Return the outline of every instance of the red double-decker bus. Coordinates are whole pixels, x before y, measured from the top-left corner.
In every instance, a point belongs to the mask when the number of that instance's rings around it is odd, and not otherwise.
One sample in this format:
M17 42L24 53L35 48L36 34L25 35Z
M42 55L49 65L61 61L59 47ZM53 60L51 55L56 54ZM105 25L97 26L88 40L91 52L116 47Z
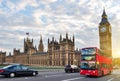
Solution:
M112 72L112 58L105 56L105 54L100 50L96 47L88 47L86 48L82 48L81 53L81 58L80 73L82 75L97 76L101 76L109 74Z

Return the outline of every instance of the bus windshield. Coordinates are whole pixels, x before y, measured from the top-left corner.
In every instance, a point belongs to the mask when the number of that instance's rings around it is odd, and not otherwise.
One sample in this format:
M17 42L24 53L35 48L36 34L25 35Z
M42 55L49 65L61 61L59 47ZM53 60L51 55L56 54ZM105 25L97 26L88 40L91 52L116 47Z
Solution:
M81 69L96 69L96 62L94 61L91 61L87 62L81 62Z
M96 51L96 49L94 48L84 48L83 50L82 48L81 54L84 55L95 55Z

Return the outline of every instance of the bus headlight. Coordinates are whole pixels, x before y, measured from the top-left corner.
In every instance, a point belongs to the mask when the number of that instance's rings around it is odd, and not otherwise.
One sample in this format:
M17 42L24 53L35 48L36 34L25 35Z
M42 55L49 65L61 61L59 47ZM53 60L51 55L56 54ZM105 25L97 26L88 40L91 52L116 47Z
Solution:
M83 72L83 70L80 71Z
M95 73L95 71L92 72Z

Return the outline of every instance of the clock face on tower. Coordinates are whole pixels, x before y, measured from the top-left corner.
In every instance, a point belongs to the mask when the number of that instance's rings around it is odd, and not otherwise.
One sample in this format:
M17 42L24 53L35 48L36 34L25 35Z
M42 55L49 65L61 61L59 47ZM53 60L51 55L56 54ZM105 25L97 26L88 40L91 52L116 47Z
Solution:
M104 26L102 27L101 27L100 31L103 32L107 31L106 30L106 27Z

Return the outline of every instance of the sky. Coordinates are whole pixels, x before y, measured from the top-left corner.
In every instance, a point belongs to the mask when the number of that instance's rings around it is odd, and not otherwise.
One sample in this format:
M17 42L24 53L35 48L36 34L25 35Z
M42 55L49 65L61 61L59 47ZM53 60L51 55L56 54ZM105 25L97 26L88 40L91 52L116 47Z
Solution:
M108 21L110 22L112 29L112 43L113 57L120 57L120 22L119 24L120 18L120 0L0 0L0 51L7 52L7 53L12 52L14 48L19 49L23 52L23 48L24 38L26 38L26 32L29 32L29 37L34 39L34 45L38 46L41 34L42 36L45 50L47 50L47 41L49 37L51 41L53 36L58 42L60 34L61 34L64 38L67 32L69 36L69 38L74 35L75 37L75 49L80 48L94 46L99 48L99 36L98 27L101 20L101 16L104 8L108 17Z

